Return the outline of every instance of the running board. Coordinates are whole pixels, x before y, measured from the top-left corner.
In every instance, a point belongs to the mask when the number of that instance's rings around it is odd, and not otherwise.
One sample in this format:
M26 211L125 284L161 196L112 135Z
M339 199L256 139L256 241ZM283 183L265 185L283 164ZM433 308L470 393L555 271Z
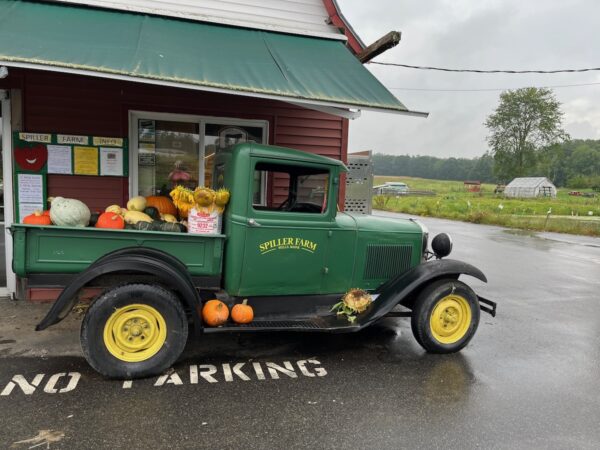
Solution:
M207 327L203 328L205 333L234 332L278 331L318 331L333 332L338 331L342 332L357 331L362 327L356 324L351 324L346 320L341 320L335 316L326 316L311 319L293 320L275 320L257 319L248 324L240 324L228 323L227 325L213 328Z

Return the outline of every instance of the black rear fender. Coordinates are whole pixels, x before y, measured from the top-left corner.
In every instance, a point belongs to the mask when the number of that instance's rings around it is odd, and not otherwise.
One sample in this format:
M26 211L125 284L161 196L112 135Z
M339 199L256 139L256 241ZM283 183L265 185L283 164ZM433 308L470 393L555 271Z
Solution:
M417 294L426 286L436 280L443 278L457 278L461 275L469 275L487 283L485 275L477 268L469 264L456 260L442 259L424 263L388 281L377 288L373 295L377 295L374 305L365 315L359 318L360 324L365 325L377 320L387 314L398 304L412 308L412 302Z
M176 291L183 304L191 310L196 330L202 329L198 313L201 306L201 301L186 267L179 261L171 256L159 251L148 249L122 249L107 255L99 259L74 278L71 282L61 293L47 314L37 326L36 330L42 330L63 320L76 304L79 290L97 278L105 275L122 274L150 275L159 283Z

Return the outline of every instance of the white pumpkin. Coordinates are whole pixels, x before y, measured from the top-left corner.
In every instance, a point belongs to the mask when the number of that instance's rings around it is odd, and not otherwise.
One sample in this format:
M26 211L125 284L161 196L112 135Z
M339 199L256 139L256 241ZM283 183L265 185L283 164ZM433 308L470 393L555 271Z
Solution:
M50 211L50 218L55 225L60 226L84 227L89 224L91 213L88 207L82 202L80 200L57 197L52 200Z

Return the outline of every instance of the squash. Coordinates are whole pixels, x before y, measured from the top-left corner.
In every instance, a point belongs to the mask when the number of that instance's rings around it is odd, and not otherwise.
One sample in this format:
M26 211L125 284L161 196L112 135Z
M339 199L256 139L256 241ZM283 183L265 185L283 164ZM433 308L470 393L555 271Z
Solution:
M227 320L229 316L229 311L227 305L217 299L213 299L205 303L202 310L202 316L203 320L206 325L215 327L223 325Z
M31 214L24 217L22 221L23 224L38 225L51 225L52 223L50 217L42 212L37 210Z
M161 215L169 214L175 216L177 213L177 209L172 201L168 197L164 196L150 196L146 198L146 206L157 208Z
M143 221L139 221L133 224L128 224L127 227L128 228L140 231L154 231L154 224L151 222Z
M160 213L158 209L154 207L147 207L142 211L149 216L154 220L159 220L160 218Z
M125 213L124 218L125 222L128 223L135 224L140 221L147 222L151 222L153 221L151 217L146 214L142 212L129 210Z
M90 217L90 221L88 226L93 227L95 227L97 223L98 219L101 214L98 212L93 212Z
M247 324L253 321L254 315L253 310L251 306L247 304L248 299L244 299L241 304L237 304L232 308L231 315L232 320L236 323L241 324Z
M125 225L124 219L120 215L113 212L105 212L99 216L97 221L95 225L96 228L113 229L124 229Z
M179 224L162 221L160 222L155 222L156 226L155 229L156 231L171 232L179 233L181 230L179 226Z
M131 211L135 211L142 212L146 207L146 201L145 197L141 196L137 196L132 198L127 202L127 210Z
M122 215L121 207L120 206L115 204L116 205L111 205L105 209L105 212L110 212Z
M161 214L161 219L167 222L175 223L177 222L177 218L173 215L169 214Z
M50 211L50 217L53 223L58 226L63 226L84 227L89 224L91 213L88 207L82 202L78 200L60 197L56 197L52 199Z

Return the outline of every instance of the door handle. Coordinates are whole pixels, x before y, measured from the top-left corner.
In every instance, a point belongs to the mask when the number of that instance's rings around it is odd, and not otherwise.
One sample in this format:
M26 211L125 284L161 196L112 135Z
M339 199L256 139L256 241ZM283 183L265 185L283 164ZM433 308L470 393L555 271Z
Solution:
M262 225L259 223L254 219L248 219L248 221L247 222L250 227L259 227Z

